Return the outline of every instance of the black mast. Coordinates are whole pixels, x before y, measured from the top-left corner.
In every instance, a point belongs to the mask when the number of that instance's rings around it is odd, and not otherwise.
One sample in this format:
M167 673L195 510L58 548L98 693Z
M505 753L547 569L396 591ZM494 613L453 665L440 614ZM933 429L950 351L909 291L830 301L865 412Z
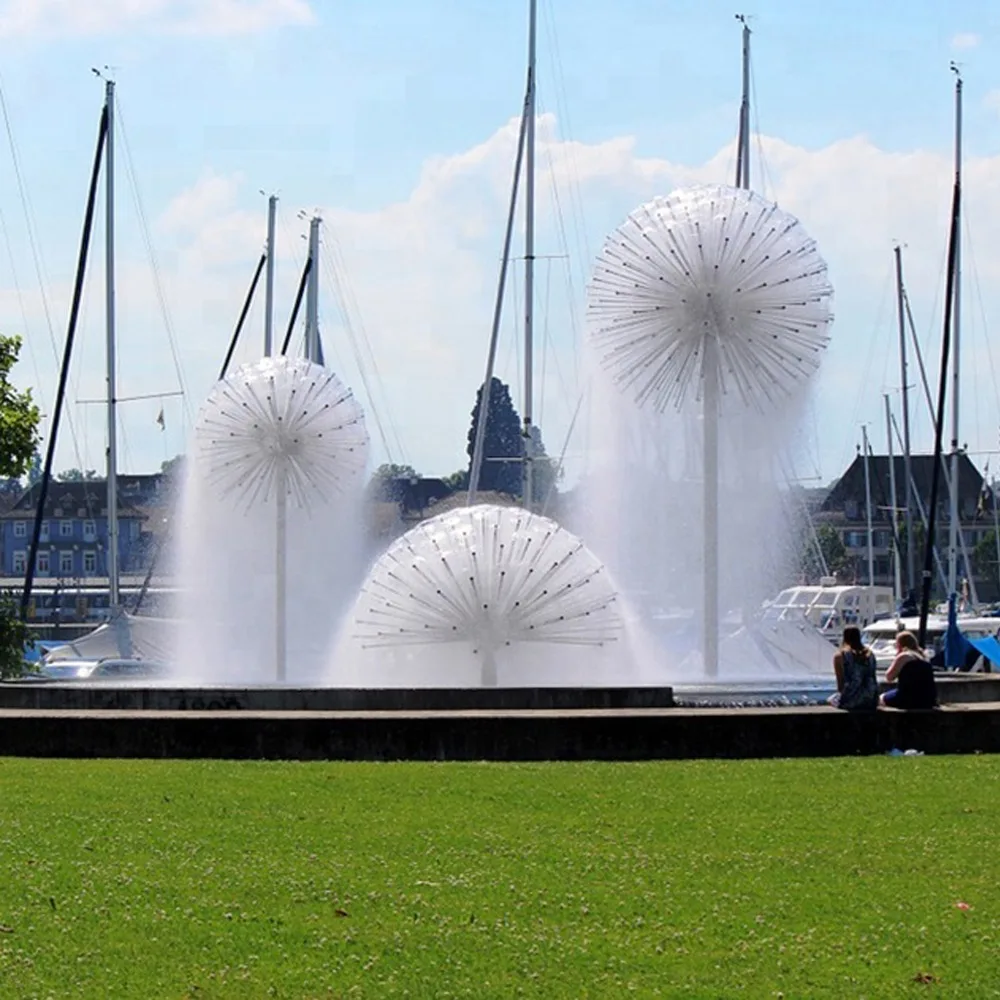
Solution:
M961 192L961 173L956 165L953 191L947 263L944 323L938 393L935 420L935 440L927 530L922 577L922 590L918 642L922 648L925 644L931 592L933 557L942 453L942 443L945 414L946 391L952 332L952 322L955 300L958 251L960 236ZM961 77L955 85L961 90ZM957 488L957 483L952 482L952 489Z
M97 189L108 130L109 110L105 103L101 116L82 234L70 313L54 408L46 450L46 456L40 486L20 608L21 619L25 621L30 602L45 505L51 479L54 456L72 353L88 257Z

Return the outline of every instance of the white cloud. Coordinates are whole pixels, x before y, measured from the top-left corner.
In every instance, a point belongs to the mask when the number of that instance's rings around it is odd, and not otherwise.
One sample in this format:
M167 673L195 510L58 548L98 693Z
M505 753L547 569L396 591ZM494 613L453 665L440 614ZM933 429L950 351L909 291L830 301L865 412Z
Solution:
M289 25L303 25L313 23L315 16L308 0L0 0L0 36L89 36L115 34L134 31L214 36L250 34Z
M335 206L324 209L323 326L329 361L366 400L351 335L335 302L329 265L336 249L343 266L337 273L353 290L352 333L360 339L360 317L386 390L376 395L380 417L393 416L408 460L425 474L444 474L462 466L470 409L483 371L516 138L516 122L510 122L470 150L429 161L406 199L364 212ZM897 383L891 275L893 242L904 242L906 275L917 324L927 343L929 376L934 379L952 167L950 151L884 151L863 135L811 150L766 136L760 140L766 171L754 158L754 186L800 218L828 261L836 294L834 335L818 378L817 419L823 475L831 478L851 456L860 422L882 426L882 397ZM580 388L574 339L581 326L584 285L600 241L636 205L678 185L729 178L734 149L726 147L704 164L689 165L638 155L633 138L619 137L595 144L558 141L551 116L539 128L537 266L536 383L544 392L536 406L549 452L558 452ZM205 173L160 210L154 233L166 291L190 381L194 409L213 381L264 239L265 200L237 176ZM1000 229L1000 157L970 157L965 166L966 216L972 237L965 250L966 301L963 349L965 373L963 438L974 448L996 446L997 388L984 318L1000 315L1000 250L988 237ZM122 393L159 392L173 387L169 354L155 345L164 339L146 264L122 262ZM276 329L283 334L304 254L304 224L280 206ZM512 268L497 374L514 385L519 407L520 346L514 329L523 311L521 261ZM152 416L142 411L129 435L138 468L154 467L166 456ZM248 319L244 361L260 353L260 304ZM921 448L929 443L929 421L915 408L914 431ZM94 361L91 384L99 395L100 367ZM579 454L585 443L577 437L570 450Z
M982 99L983 106L988 109L1000 114L1000 89L995 89L987 92Z
M950 43L952 48L956 50L966 50L978 47L980 43L981 39L978 34L969 32L960 32L953 36Z

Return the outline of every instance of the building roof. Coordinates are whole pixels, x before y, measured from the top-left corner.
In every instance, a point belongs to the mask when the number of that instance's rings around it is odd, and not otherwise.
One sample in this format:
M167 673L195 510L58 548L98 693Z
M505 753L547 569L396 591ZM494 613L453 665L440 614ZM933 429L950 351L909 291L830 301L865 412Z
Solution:
M821 510L829 512L843 510L848 501L864 505L866 496L865 483L865 464L863 456L859 454L832 488L822 505ZM869 458L869 473L873 507L884 509L890 505L891 488L889 459L887 455L874 455ZM976 504L983 490L983 476L964 452L959 457L959 503L964 508L968 502ZM915 490L925 505L929 502L934 461L933 455L912 455L911 466ZM896 482L896 506L902 506L905 495L905 465L903 456L894 456L893 462ZM947 497L947 485L943 475L939 482L939 498L942 503Z
M53 480L49 485L43 515L48 518L84 518L95 519L107 516L107 480L93 480L62 482ZM8 513L0 516L5 519L24 519L35 515L42 484L36 483L24 492ZM119 482L118 497L118 518L142 519L145 515L130 503L128 494Z

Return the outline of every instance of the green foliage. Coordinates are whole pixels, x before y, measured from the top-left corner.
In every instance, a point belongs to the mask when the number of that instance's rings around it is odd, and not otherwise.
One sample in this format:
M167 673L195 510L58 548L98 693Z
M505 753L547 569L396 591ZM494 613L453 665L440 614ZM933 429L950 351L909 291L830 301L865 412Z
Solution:
M10 382L10 374L17 360L21 346L21 338L14 336L0 336L0 477L17 478L33 469L33 460L37 457L39 412L30 390L19 390ZM7 595L0 598L0 676L18 676L23 670L24 644L28 637L27 629L18 617L18 610Z
M523 446L521 422L512 402L508 386L495 377L491 381L484 441L483 460L478 486L479 491L495 491L519 497L521 491ZM472 414L472 420L467 439L467 452L471 466L475 445L483 387L479 386Z
M369 496L378 500L401 502L405 496L404 491L398 484L398 480L409 480L419 478L417 472L412 466L392 463L384 463L377 468L373 474L368 485Z
M468 489L469 473L469 469L461 469L441 479L452 492Z
M74 467L63 471L56 474L55 479L61 482L73 482L92 481L99 478L97 470L88 470L84 471Z
M988 859L1000 818L1000 757L990 756L519 765L0 760L0 981L4 997L116 998L403 997L545 998L692 997L986 997L1000 983L1000 884Z
M20 336L0 336L0 477L20 477L30 470L38 443L38 427L40 413L32 398L31 390L18 390L10 381L11 370L17 361L22 342Z
M990 530L976 546L973 552L972 557L974 572L979 576L995 579L997 575L997 542L995 530Z
M403 478L410 479L419 478L417 472L411 465L405 464L384 463L375 470L372 476L372 480L386 480L396 478Z
M26 670L24 655L25 646L31 639L30 631L19 615L19 607L10 593L0 593L0 678L15 678L21 676Z
M816 530L816 537L830 573L842 580L846 578L851 564L851 558L838 531L832 525L822 524ZM823 574L823 567L817 555L815 541L809 536L802 557L803 570L808 580L817 582Z

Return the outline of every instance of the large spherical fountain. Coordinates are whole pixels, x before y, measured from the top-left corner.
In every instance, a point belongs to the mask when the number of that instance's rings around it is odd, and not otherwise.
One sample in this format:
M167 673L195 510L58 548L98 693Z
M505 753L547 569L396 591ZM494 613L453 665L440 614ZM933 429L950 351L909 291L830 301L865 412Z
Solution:
M373 566L357 601L350 626L352 655L342 654L341 661L357 673L352 679L365 686L447 685L460 686L506 686L584 683L597 661L604 665L602 680L609 680L622 666L623 622L615 588L605 568L579 539L549 519L519 508L478 505L450 511L420 523L396 541Z
M335 374L302 358L276 356L240 368L215 386L196 419L193 476L196 501L189 505L190 534L202 549L186 573L195 604L187 617L198 622L185 659L198 655L191 649L214 631L229 638L216 644L210 656L243 660L262 657L262 648L274 653L269 677L284 682L287 672L289 603L300 619L294 627L296 638L306 631L323 632L317 642L328 643L336 569L348 561L343 554L351 537L360 535L358 519L344 510L342 499L357 491L367 461L368 439L360 405ZM247 674L247 663L237 665L235 674ZM307 617L300 612L306 605L312 610Z
M672 410L700 430L703 490L701 500L703 600L701 609L704 672L717 675L719 631L719 420L727 419L733 432L745 431L756 415L784 417L793 425L792 407L802 387L817 368L829 337L832 293L824 261L796 218L751 191L720 186L683 189L640 206L606 239L588 290L589 341L604 375L639 408L661 413ZM795 428L784 427L786 443Z

